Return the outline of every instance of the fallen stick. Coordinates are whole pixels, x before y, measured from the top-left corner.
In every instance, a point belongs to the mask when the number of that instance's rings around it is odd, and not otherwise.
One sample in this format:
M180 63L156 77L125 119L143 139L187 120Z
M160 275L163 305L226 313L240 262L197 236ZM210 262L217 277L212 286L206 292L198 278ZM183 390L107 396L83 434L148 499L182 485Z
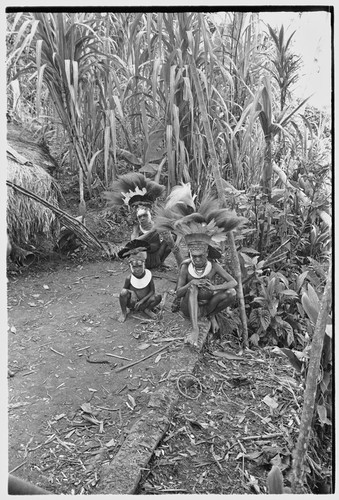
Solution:
M117 358L126 360L131 361L131 360L132 359L128 358L114 354L109 353L105 353L105 355Z
M62 353L57 351L51 347L50 346L50 350L51 350L56 353L62 356L66 356Z
M162 319L163 315L163 313L166 301L168 294L167 290L164 294L162 301L160 306L159 319Z
M18 470L20 468L24 465L26 464L27 460L26 460L19 465L10 471L9 474L11 474Z
M181 427L177 430L173 432L164 439L163 440L164 444L166 442L173 437L179 433L186 430L185 426Z
M274 433L270 433L261 435L257 435L241 437L238 439L245 440L250 440L263 439L267 439L279 436L285 434L282 432L276 432Z
M186 338L184 337L170 337L172 338L169 338L157 339L153 341L157 343L164 342L169 342L183 340Z
M123 371L125 369L135 365L145 360L162 351L169 347L173 343L169 344L168 344L157 350L147 356L144 357L134 362L128 364L115 370L117 372Z
M110 408L98 406L94 406L97 408L108 411L118 411L121 409L119 408Z

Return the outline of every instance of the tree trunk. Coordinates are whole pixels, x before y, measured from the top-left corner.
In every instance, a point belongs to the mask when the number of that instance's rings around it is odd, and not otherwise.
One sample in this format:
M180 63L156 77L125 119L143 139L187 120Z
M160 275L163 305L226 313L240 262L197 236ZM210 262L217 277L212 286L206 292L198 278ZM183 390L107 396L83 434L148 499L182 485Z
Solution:
M226 200L221 177L220 169L216 152L208 115L204 98L203 92L195 64L194 58L190 54L190 67L196 91L203 124L211 160L212 170L216 186L219 199L223 208L226 206ZM228 239L230 246L234 270L238 285L237 289L239 301L240 316L241 318L243 330L243 342L246 347L248 346L248 335L247 322L242 284L241 269L239 259L232 230L228 235Z
M234 276L238 284L238 288L237 293L239 301L239 307L240 317L242 324L243 328L242 337L243 345L248 348L248 336L247 319L245 305L245 301L244 297L242 279L241 268L239 259L236 248L233 232L232 231L228 233L228 240L230 247L235 276Z
M294 451L292 493L305 493L304 486L304 478L305 474L304 467L305 456L307 452L315 405L315 397L317 389L317 384L325 334L327 319L331 303L332 271L332 267L330 264L325 288L321 302L313 336L306 382L306 387L304 395L304 400L298 440L296 447Z

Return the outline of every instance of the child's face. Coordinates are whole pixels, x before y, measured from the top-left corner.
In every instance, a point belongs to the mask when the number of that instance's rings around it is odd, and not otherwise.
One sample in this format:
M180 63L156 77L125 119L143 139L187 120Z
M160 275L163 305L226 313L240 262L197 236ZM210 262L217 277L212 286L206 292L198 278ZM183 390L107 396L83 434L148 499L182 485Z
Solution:
M207 252L194 250L196 251L190 251L191 259L195 268L201 269L206 267L207 261Z
M143 261L139 260L131 260L130 263L130 268L133 275L138 278L142 276L144 273L145 268L145 264Z
M151 220L151 215L149 210L145 208L140 208L137 213L137 218L140 224L144 224L150 222Z

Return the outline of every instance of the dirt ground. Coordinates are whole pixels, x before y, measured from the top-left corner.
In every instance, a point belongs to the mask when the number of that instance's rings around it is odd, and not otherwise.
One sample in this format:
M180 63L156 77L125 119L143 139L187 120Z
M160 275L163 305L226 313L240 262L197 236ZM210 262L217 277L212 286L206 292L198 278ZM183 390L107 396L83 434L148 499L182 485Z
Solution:
M38 262L29 267L8 273L8 367L14 375L8 377L8 404L9 472L57 494L100 494L100 472L103 465L109 463L117 453L130 429L146 408L151 394L165 381L177 352L183 348L183 340L188 324L180 314L171 312L176 271L176 261L169 259L167 268L154 271L156 288L160 293L168 292L162 319L150 320L140 313L129 318L122 324L116 320L119 312L118 297L127 269L126 262L99 257L93 259L82 258L80 252L63 260ZM208 336L193 378L176 380L180 399L167 433L154 453L138 487L137 494L234 494L265 493L267 473L274 463L282 469L288 487L292 455L299 429L303 393L302 382L291 366L271 348L243 351L237 334L225 328L220 338ZM330 465L322 463L320 459L311 464L324 476L330 475ZM129 368L127 364L151 356Z
M76 490L77 478L72 486L66 471L75 465L60 452L74 450L79 458L85 452L84 461L76 459L83 472L97 450L105 446L105 459L109 459L122 442L125 434L141 412L157 382L168 373L170 354L182 344L180 318L168 318L157 321L150 320L141 313L129 318L122 324L117 321L119 310L118 295L127 271L126 262L104 260L81 264L74 261L53 262L22 270L19 275L9 276L8 287L8 367L15 375L8 378L9 400L9 470L36 484L53 484L52 490L57 493L71 493L72 487ZM165 347L159 353L132 367L117 372L115 370ZM167 279L157 278L158 292L168 291L175 284ZM167 341L169 337L179 339L174 343Z

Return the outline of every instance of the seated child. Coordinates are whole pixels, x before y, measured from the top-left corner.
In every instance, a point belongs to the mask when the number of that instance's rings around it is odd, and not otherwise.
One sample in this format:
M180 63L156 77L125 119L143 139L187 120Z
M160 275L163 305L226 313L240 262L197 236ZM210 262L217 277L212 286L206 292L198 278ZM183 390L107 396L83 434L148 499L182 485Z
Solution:
M145 264L148 269L151 269L159 266L163 263L170 253L171 249L165 239L161 239L159 233L154 228L154 223L152 220L151 212L148 207L140 205L135 213L138 221L138 225L135 225L130 240L137 239L141 241L146 241L150 244L147 253L146 263Z
M141 311L151 318L156 320L156 315L153 311L156 306L160 303L162 298L160 294L155 294L155 286L153 277L151 271L145 268L145 263L147 256L147 250L149 250L149 243L135 239L127 243L126 245L118 254L120 258L128 257L131 273L126 279L119 296L119 300L121 309L121 313L117 320L124 323L130 311Z

